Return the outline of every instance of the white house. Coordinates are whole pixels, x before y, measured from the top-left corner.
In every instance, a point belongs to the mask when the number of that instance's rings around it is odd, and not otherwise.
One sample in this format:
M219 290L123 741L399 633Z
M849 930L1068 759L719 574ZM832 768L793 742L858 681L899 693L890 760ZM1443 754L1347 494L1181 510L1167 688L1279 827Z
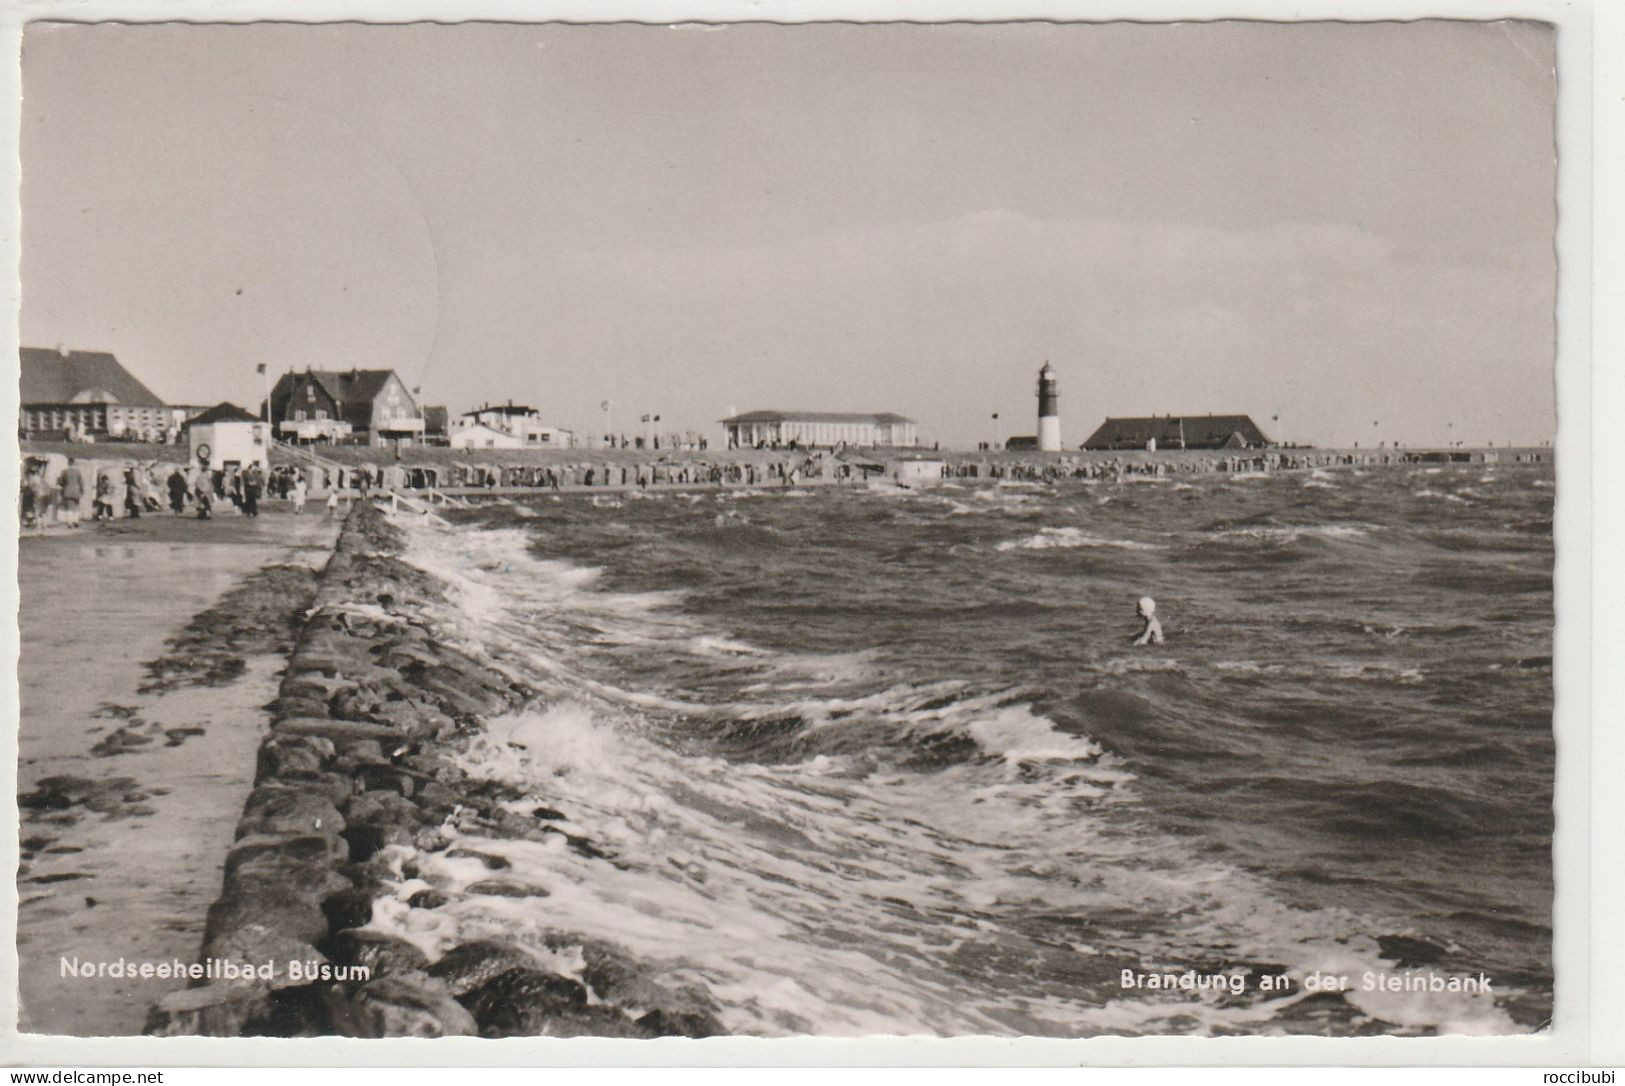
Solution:
M526 444L522 436L478 422L469 422L465 419L460 421L451 431L449 441L451 448L491 448L512 449L523 448Z
M191 460L214 471L232 468L245 469L251 464L258 464L262 471L269 469L269 443L266 424L246 410L224 401L191 419L187 426Z
M459 430L483 427L510 435L518 440L518 445L500 444L493 447L522 447L567 448L573 445L572 431L546 425L541 421L540 414L535 408L510 402L500 405L487 405L465 413L452 423L452 446L460 447L455 436Z

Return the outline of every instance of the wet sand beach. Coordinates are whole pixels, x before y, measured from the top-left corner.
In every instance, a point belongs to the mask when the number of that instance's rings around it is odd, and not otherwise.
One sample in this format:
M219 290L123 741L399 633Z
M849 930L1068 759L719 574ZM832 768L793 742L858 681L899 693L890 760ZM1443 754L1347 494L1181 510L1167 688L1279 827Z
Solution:
M207 521L158 515L23 538L19 547L21 661L19 759L22 859L18 875L19 908L20 1030L78 1035L138 1034L152 1000L183 984L174 980L63 977L61 961L195 961L207 905L220 886L220 868L254 770L254 755L284 659L275 648L301 593L327 559L338 525L315 512L301 517L273 513L254 519L229 516Z

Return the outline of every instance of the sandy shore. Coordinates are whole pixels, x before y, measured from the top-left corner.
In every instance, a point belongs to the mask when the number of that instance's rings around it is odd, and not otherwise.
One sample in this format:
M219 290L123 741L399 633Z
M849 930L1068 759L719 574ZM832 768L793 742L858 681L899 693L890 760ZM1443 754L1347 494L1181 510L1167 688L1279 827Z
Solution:
M79 979L61 976L61 960L195 961L207 905L219 890L221 866L248 788L283 658L230 625L242 586L257 577L284 608L298 601L284 586L309 580L329 555L338 524L314 513L200 521L159 515L25 537L20 542L19 781L23 859L19 872L20 1030L78 1035L138 1035L152 1001L181 983L155 979Z

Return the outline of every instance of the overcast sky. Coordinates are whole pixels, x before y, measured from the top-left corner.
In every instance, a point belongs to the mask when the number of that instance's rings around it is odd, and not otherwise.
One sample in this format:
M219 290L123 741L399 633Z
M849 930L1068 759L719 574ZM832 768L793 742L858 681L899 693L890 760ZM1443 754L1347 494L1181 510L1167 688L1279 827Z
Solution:
M730 408L897 411L919 419L926 437L961 446L994 436L1034 432L1034 373L1047 358L1060 371L1064 438L1075 446L1108 414L1251 413L1272 437L1317 442L1542 441L1554 435L1554 43L1540 23L921 26L32 26L23 45L23 344L109 349L170 402L259 401L254 367L394 367L430 401L463 411L487 399L535 403L551 421L597 432L609 398L617 430L654 411L677 428L708 428Z

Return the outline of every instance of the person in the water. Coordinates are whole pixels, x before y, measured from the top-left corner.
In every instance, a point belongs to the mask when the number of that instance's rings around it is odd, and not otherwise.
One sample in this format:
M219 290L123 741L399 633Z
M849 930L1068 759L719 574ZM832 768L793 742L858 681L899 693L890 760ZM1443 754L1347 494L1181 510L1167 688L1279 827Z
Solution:
M1140 598L1136 608L1138 616L1144 621L1144 627L1139 636L1131 643L1135 646L1144 646L1148 644L1162 644L1164 639L1160 622L1155 616L1156 602L1149 596Z

